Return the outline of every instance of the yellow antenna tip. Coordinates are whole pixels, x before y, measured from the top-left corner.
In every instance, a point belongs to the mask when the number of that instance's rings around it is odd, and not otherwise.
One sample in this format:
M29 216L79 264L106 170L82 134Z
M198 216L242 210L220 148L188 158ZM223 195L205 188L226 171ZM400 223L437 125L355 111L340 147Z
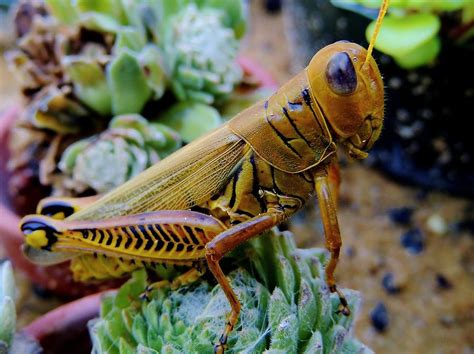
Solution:
M372 53L376 39L380 31L383 19L387 11L389 4L389 0L383 0L383 2L378 15L375 26L374 32L370 41L369 46L367 50L367 55L364 63L363 66L367 64L372 54Z

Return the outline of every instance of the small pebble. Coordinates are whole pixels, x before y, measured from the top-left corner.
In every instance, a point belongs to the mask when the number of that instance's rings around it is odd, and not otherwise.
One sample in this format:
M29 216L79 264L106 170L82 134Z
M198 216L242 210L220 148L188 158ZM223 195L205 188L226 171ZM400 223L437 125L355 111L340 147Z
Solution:
M437 276L436 277L437 286L439 289L446 290L451 289L453 286L451 282L443 275L439 273L435 275Z
M401 245L410 253L414 254L418 254L422 252L424 248L424 235L419 228L415 228L409 230L401 236Z
M379 333L385 332L389 324L389 317L387 309L383 302L379 302L370 313L371 322L376 331L381 332Z
M441 235L446 233L448 228L446 223L444 219L441 215L437 214L433 214L428 218L427 223L427 229L436 234Z
M424 188L417 191L415 196L418 201L422 201L426 200L427 197L429 193L429 190Z
M401 287L397 284L396 283L394 274L390 272L388 272L383 276L382 281L382 285L385 290L388 294L396 294L400 292L401 291Z
M48 299L52 297L53 296L51 292L45 288L38 285L34 284L32 288L34 294L40 298L43 299Z
M468 232L473 235L474 235L474 218L470 218L458 222L452 225L452 229L453 228L455 232Z
M280 11L282 6L282 1L280 0L264 0L265 7L268 12L272 13L276 13Z
M406 225L407 225L411 222L414 209L410 207L400 207L398 208L393 208L388 211L389 216L391 221L397 224Z
M349 246L345 248L345 252L347 256L351 258L355 256L356 252L355 248L353 246Z

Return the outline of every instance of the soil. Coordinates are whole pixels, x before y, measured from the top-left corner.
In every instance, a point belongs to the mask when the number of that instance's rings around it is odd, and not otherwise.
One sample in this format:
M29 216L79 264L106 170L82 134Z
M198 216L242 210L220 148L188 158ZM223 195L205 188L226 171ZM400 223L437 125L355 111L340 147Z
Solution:
M362 293L363 303L355 327L355 335L377 353L474 353L474 201L436 192L427 192L415 187L399 184L361 163L349 162L342 169L342 181L339 208L339 219L344 242L337 274L339 286L356 289ZM262 1L252 1L250 7L251 22L249 35L244 44L243 54L260 63L272 74L279 83L283 83L294 74L291 69L294 65L286 37L282 14L265 14ZM57 305L59 301L32 287L22 276L17 275L21 295L19 303L19 327L38 315ZM300 246L325 246L315 201L293 218L289 228L297 235ZM0 113L15 97L14 81L6 74L5 61L0 58Z

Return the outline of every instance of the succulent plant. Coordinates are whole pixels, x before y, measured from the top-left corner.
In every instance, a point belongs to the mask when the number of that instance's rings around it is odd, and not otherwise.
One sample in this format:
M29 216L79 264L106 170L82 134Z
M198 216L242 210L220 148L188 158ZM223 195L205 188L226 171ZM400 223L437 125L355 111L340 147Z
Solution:
M274 230L250 242L239 250L246 256L244 260L235 258L228 259L228 266L235 269L228 276L242 304L242 309L239 322L229 338L229 353L334 353L373 353L353 336L351 330L354 318L336 314L338 298L330 294L323 277L324 272L322 264L326 261L326 252L319 249L304 250L296 248L292 235L287 232L281 233ZM140 300L139 295L147 284L146 272L141 270L134 273L132 277L116 294L107 296L103 299L100 318L89 322L89 330L93 340L93 353L213 353L213 346L221 332L230 307L220 287L207 280L175 290L161 289L154 291L148 301ZM356 291L344 290L352 309L359 307L360 298Z
M450 15L456 20L450 22L458 23L458 27L449 34L453 40L461 44L474 35L474 3L470 0L444 1L416 0L399 0L390 2L389 14L385 18L379 37L374 45L378 50L393 57L400 67L407 69L412 69L432 62L438 55L442 47L441 39L439 34L442 26L441 16ZM334 5L343 8L354 11L368 17L375 18L382 1L364 0L330 0ZM370 40L375 27L375 20L368 27L366 33L367 40Z
M233 90L235 85L241 80L242 72L235 60L237 55L239 44L232 29L224 26L224 13L215 9L209 9L199 10L195 4L189 4L171 20L165 35L165 51L167 55L173 78L172 85L173 90L179 100L191 100L212 104L215 100L229 95Z
M180 135L185 143L188 143L204 134L205 133L219 126L222 122L221 116L217 109L206 104L195 102L183 101L174 105L160 115L157 121L177 131Z
M81 193L90 188L99 193L105 193L120 185L176 150L181 146L181 138L175 131L162 124L149 121L137 114L115 116L111 121L108 128L99 135L80 140L69 146L64 152L58 165L68 180L61 179L57 185L55 194L70 194L62 188L70 186L75 189L75 193Z
M25 98L25 107L11 134L9 169L12 173L8 188L16 198L30 199L29 204L34 205L37 200L31 200L31 190L41 190L43 198L51 190L56 194L76 195L90 187L97 192L103 192L123 182L155 161L157 148L161 157L165 156L167 147L152 147L142 133L131 133L142 137L136 139L116 134L117 127L101 134L114 116L139 114L147 120L159 119L152 125L176 143L180 138L155 123L166 124L183 135L182 140L188 142L221 123L221 118L215 107L208 105L227 98L241 79L241 71L236 61L239 40L245 32L246 18L242 0L184 0L170 1L134 0L75 1L71 0L22 0L13 18L17 35L16 48L7 53L8 62L18 78ZM105 177L101 170L90 169L103 165L89 163L94 159L103 162L119 159L118 146L126 148L119 154L126 159L116 165L117 171ZM71 162L72 151L77 155L85 155ZM64 150L73 142L77 142L65 155ZM112 144L116 151L107 150ZM17 203L21 209L26 203ZM86 159L89 170L84 168Z
M16 333L16 319L15 300L17 293L13 271L10 261L3 261L0 265L0 350L0 354L15 353L27 353L34 354L42 352L38 342L22 333Z
M10 262L6 261L0 264L0 317L2 320L0 323L0 353L6 353L13 340L16 326L16 318L15 303L16 291L12 268Z

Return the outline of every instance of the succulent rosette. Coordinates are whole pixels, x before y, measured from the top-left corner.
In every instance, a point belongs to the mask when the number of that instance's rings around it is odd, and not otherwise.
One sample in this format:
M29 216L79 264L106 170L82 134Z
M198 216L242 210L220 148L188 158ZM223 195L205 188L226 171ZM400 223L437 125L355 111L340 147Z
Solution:
M141 116L136 114L117 116L109 122L109 127L100 134L73 143L65 150L58 165L67 180L61 180L56 190L62 195L70 194L70 191L60 190L61 186L71 186L76 193L81 193L90 188L99 193L105 193L120 185L177 149L181 146L181 138L175 131L162 124L150 122Z

